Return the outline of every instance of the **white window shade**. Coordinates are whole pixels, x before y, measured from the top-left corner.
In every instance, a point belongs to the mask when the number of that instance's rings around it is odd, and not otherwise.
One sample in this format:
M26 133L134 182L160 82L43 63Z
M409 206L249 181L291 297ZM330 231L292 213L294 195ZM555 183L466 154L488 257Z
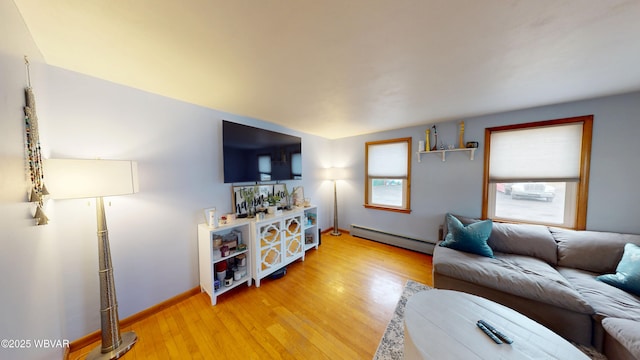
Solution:
M395 142L397 143L369 145L368 152L368 176L372 177L395 178L406 178L408 175L407 157L408 149L408 142Z
M557 181L577 181L580 177L580 164L583 124L558 125L538 128L500 131L491 133L491 139L489 173L489 182L516 182L520 180Z

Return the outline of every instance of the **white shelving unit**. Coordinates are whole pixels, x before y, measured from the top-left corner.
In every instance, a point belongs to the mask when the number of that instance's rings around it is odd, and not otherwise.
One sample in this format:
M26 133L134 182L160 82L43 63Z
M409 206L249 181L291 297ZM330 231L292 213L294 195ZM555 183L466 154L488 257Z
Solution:
M276 215L266 215L264 219L236 219L233 223L214 228L204 224L198 224L199 273L201 291L205 292L210 296L212 305L216 305L217 297L232 289L245 283L250 287L255 279L256 287L260 287L260 280L287 265L299 259L304 260L306 251L315 247L317 249L320 241L318 230L318 208L313 206L280 212ZM216 272L216 264L236 257L241 254L246 254L247 275L227 286L221 284L217 291L215 288ZM246 250L236 251L225 257L215 256L219 252L213 250L214 236L223 236L233 231L240 232L242 243L248 245Z
M469 152L469 156L470 160L474 160L474 155L477 148L457 148L455 149L436 150L426 151L419 151L417 152L418 160L419 164L421 161L421 155L424 154L436 154L440 155L443 162L447 161L446 160L446 154L450 152Z
M319 242L318 223L318 212L316 206L311 206L304 209L304 214L305 216L303 220L304 238L304 248L305 252L312 248L318 249Z
M210 297L212 305L216 305L217 297L234 288L246 283L250 287L252 282L251 269L251 248L250 244L251 232L251 221L244 219L238 219L232 224L225 225L217 228L210 227L206 224L198 224L198 231L199 267L200 286L201 290L207 293ZM216 279L216 272L215 267L217 263L230 260L242 254L246 254L246 261L247 271L246 275L239 280L234 280L230 286L221 283L217 291L215 288L214 283ZM233 231L238 231L241 235L240 242L247 245L247 249L240 251L233 251L230 255L223 257L215 256L213 243L214 235L223 236ZM232 267L228 266L229 270Z

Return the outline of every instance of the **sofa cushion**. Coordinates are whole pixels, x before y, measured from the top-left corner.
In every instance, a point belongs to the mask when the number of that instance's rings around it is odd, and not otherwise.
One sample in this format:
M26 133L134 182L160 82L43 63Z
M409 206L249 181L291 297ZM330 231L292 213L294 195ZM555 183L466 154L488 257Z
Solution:
M595 279L599 274L582 270L569 268L560 267L558 270L588 302L593 308L598 318L611 317L640 321L640 297L634 295L617 288L608 285Z
M557 245L547 226L538 225L522 224L494 223L492 232L489 238L488 244L494 251L521 255L532 256L543 260L550 264L557 265Z
M605 232L587 231L579 231L556 228L550 228L551 233L558 244L558 266L580 269L600 274L613 273L622 256L625 244L630 243L640 245L640 235L625 234Z
M493 251L487 244L488 237L491 233L492 225L492 221L488 220L472 223L465 226L453 215L447 213L446 220L448 227L448 232L444 241L439 244L441 246L472 253L488 257L493 257Z
M436 246L433 255L433 266L434 272L465 281L478 284L482 286L525 298L552 305L579 313L592 315L593 309L579 293L574 289L570 283L545 261L532 257L494 252L494 259L443 247Z
M546 226L538 225L498 223L494 222L491 233L487 242L492 251L537 257L553 265L557 265L557 245L555 240ZM482 221L478 219L459 215L454 215L462 224L466 225ZM445 216L445 235L447 234L448 228Z
M607 318L602 321L603 327L609 335L615 339L634 356L638 359L640 359L640 323L636 321L624 319L612 318Z
M597 279L608 284L640 296L640 247L630 243L625 245L623 255L621 260L618 264L615 274L609 274L598 276Z

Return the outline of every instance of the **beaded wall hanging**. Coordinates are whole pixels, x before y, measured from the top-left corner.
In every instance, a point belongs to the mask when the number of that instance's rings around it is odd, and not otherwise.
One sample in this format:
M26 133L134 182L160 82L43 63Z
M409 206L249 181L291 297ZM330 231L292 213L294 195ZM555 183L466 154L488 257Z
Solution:
M36 111L34 94L31 86L29 66L29 61L25 55L25 61L27 76L27 82L28 86L25 89L25 105L24 109L25 119L25 149L30 175L31 186L29 198L30 202L35 203L36 207L34 216L37 225L44 225L48 223L48 219L44 212L44 201L43 197L48 194L44 181L41 150L39 138L38 121Z

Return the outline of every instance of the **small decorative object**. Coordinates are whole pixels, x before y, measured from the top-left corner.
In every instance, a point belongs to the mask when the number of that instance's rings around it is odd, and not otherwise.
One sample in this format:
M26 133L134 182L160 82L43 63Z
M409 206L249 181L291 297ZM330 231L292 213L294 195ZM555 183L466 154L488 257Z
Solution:
M298 187L294 187L292 196L293 204L294 206L299 207L303 205L304 199L304 188L301 186L296 186Z
M279 195L275 194L270 194L268 197L268 201L269 205L273 207L278 205L281 199L281 198Z
M239 251L243 251L247 249L247 245L245 244L240 244L237 246L237 250Z
M430 131L431 130L427 129L425 131L425 144L424 151L429 151L431 150L430 143Z
M316 223L316 214L312 213L310 213L307 218L307 225L312 225Z
M289 192L287 187L285 183L284 186L284 193L283 197L284 201L284 205L283 205L286 210L290 210L293 206L293 194Z
M227 221L227 217L226 215L222 215L219 222L220 225L225 225L229 222Z
M478 148L478 144L479 145L477 141L469 141L471 142L466 142L466 148Z
M461 121L460 127L459 140L459 148L463 148L464 146L464 121Z
M311 203L311 202L310 198L304 198L304 207L310 207Z
M223 261L216 263L215 268L217 272L226 271L228 267L228 266L226 261Z
M247 270L246 265L239 265L238 268L238 272L240 273L241 277L245 277L247 274Z
M421 140L420 139L418 147L418 151L424 151L425 146L425 142Z
M211 227L216 228L218 225L218 221L216 217L216 209L215 207L213 208L205 209L204 212L205 218L209 227Z
M245 254L241 254L236 257L236 263L239 267L242 266L246 266L246 256Z
M223 240L221 236L216 234L214 234L213 239L213 247L218 249L222 246L222 242Z
M222 261L217 263L216 263L215 267L217 280L218 279L221 283L223 283L225 278L226 278L227 272L227 263L226 261Z
M433 150L438 150L438 136L437 129L435 125L433 125L432 128L434 129L434 133L435 141L434 146L430 149Z
M230 251L228 246L223 246L220 248L221 254L221 256L224 257L229 256L230 252Z
M233 273L230 273L225 279L225 285L226 287L230 287L233 283Z
M38 119L36 112L34 95L30 80L29 62L27 56L24 57L27 75L27 86L25 89L25 103L24 110L25 118L25 143L27 159L30 175L31 185L31 189L29 197L29 202L36 203L36 210L34 216L37 225L47 225L48 219L44 212L44 204L43 197L49 194L44 183L44 177L41 152L41 147L39 139Z
M242 232L238 230L232 230L232 232L235 236L236 241L237 239L238 246L242 244L243 243L242 236Z
M226 270L222 270L224 271L218 271L216 272L216 276L219 282L224 282L224 280L226 277Z

